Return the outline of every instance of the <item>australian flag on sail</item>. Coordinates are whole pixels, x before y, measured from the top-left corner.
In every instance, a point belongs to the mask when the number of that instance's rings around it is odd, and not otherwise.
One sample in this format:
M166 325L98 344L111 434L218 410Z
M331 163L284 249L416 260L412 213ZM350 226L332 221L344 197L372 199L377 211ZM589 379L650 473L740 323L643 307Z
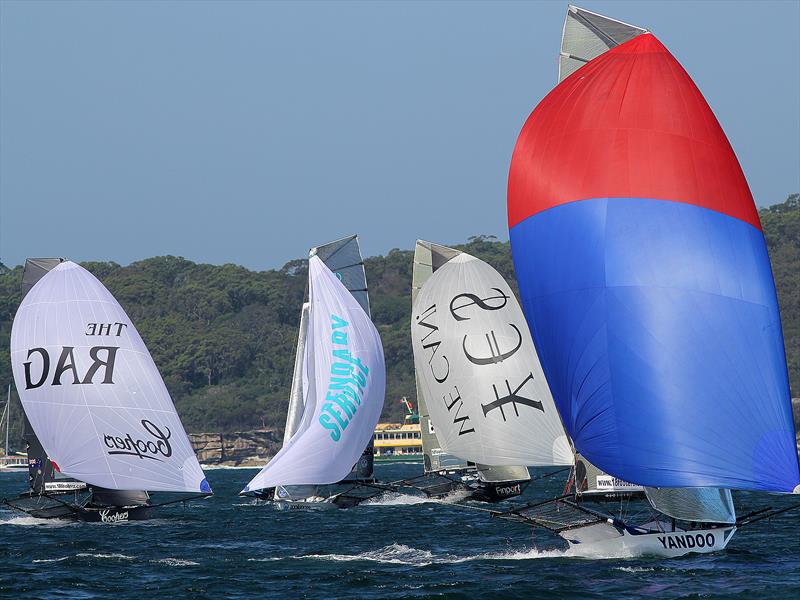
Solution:
M533 111L519 136L510 167L508 195L510 238L524 307L544 369L566 427L578 450L599 468L631 482L655 487L715 487L793 492L800 480L781 325L767 250L750 190L729 142L703 96L679 63L653 35L647 32L603 54L564 79Z

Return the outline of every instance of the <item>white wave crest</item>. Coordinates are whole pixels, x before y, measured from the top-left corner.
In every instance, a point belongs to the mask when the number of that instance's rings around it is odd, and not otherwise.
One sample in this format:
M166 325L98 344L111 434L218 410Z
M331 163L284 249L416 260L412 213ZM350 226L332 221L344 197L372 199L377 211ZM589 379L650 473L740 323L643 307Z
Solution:
M19 516L6 519L0 520L0 525L25 526L52 527L61 527L75 524L74 522L60 519L42 519L29 516Z
M137 559L135 557L117 553L105 554L107 553L79 553L74 556L81 558L95 558L104 559L121 560L125 560L132 561Z
M50 559L36 559L32 560L32 563L36 564L37 563L47 563L60 562L66 560L70 558L69 556L65 556L63 557L56 558Z
M396 543L377 550L373 550L351 555L345 554L319 554L298 556L292 557L298 559L312 559L338 561L369 561L382 563L421 566L426 566L432 564L454 564L472 561L499 560L529 560L545 558L561 558L569 556L568 551L560 550L538 550L534 549L493 553L483 553L474 555L460 556L449 554L435 554L428 550L423 550Z
M431 502L427 497L407 494L392 492L388 492L377 497L366 500L360 505L365 506L399 506L414 505Z
M182 567L183 566L196 566L200 564L190 560L171 557L166 557L168 558L158 559L151 562L153 562L170 566Z

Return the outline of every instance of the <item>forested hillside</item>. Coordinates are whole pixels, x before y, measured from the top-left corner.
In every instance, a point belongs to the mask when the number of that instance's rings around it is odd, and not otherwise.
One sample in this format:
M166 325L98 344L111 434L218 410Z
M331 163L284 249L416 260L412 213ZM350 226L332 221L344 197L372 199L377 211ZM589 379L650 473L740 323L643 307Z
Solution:
M230 431L283 425L301 305L306 291L306 261L295 259L279 270L254 272L235 265L215 266L195 263L181 258L168 256L148 259L125 266L107 262L84 263L116 296L138 328L159 367L188 431ZM365 260L374 320L383 340L388 370L387 395L383 418L397 420L402 416L401 396L415 397L413 363L409 333L412 250L392 250L386 255ZM792 387L795 395L800 394L800 196L794 194L783 203L760 211L777 282ZM21 265L0 275L0 382L11 382L8 344L12 318L20 299ZM491 264L515 286L509 243L480 236L459 247Z

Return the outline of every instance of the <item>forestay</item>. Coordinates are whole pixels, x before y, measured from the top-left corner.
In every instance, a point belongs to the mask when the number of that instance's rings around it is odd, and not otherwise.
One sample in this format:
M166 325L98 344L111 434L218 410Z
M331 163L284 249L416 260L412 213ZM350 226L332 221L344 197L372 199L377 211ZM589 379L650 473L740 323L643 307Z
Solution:
M67 261L55 267L30 289L21 304L13 323L11 339L11 356L15 382L26 414L47 455L63 473L93 485L111 489L210 493L210 489L162 379L137 330L117 301L93 275L75 263Z
M715 488L655 488L649 487L644 489L648 500L655 509L673 518L693 522L719 523L732 524L736 523L736 515L730 490Z
M505 280L489 265L465 253L461 253L436 270L417 295L412 316L412 341L416 369L443 450L468 460L489 465L571 465L573 456L541 368L521 309Z
M316 255L309 258L310 312L307 336L307 353L308 388L306 392L306 407L298 431L278 453L245 488L244 492L278 486L309 484L328 484L340 481L348 474L372 436L382 410L385 390L385 369L383 351L379 334L360 304Z

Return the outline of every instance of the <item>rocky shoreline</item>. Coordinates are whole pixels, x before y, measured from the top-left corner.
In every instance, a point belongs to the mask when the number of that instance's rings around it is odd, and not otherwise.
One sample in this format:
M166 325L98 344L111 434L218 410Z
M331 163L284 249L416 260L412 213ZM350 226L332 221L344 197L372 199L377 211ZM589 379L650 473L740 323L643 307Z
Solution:
M190 433L189 438L200 463L206 466L217 467L263 467L269 459L277 453L282 443L282 432L276 429L260 429L251 431L227 433Z

